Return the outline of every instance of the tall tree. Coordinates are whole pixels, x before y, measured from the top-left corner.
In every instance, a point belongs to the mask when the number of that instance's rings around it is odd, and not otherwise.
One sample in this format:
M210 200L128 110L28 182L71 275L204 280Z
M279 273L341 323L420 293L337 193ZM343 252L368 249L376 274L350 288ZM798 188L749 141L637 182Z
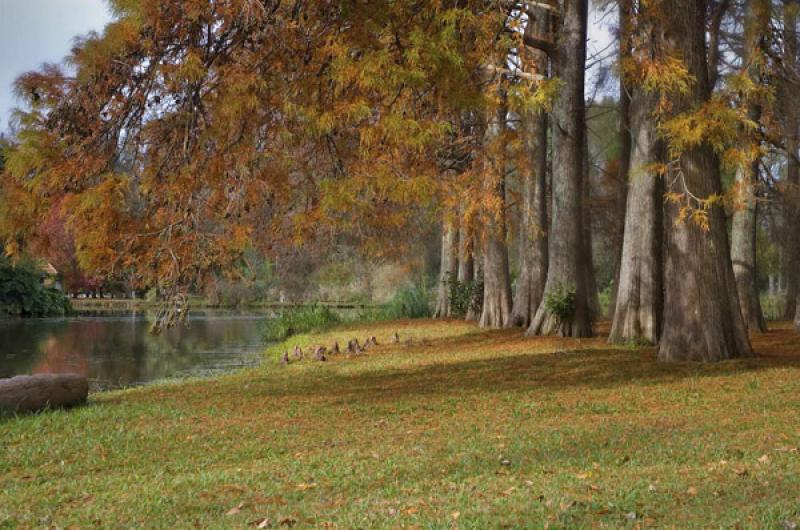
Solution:
M664 41L671 54L681 60L691 81L688 90L671 98L671 116L673 121L668 128L671 164L667 176L667 192L670 199L666 207L665 281L665 298L662 334L658 349L658 358L662 361L715 361L753 355L741 315L730 256L725 214L721 205L722 188L719 161L708 139L692 134L697 123L703 123L710 96L709 76L705 42L706 0L664 0L662 12Z
M800 136L799 132L800 120L796 95L800 73L798 69L798 50L797 17L800 4L793 0L784 0L783 21L783 32L784 50L783 63L784 71L780 89L780 100L784 117L783 121L787 163L786 176L786 183L784 187L784 212L786 232L785 238L783 271L787 284L785 319L791 319L796 314L800 315L800 307L796 302L800 292L800 159Z
M630 127L631 131L632 147L623 246L617 295L610 338L613 343L642 342L657 344L659 337L663 301L662 292L662 219L663 189L661 177L653 167L660 160L656 125L655 108L659 95L640 86L631 87L632 94Z
M503 137L506 132L507 110L506 106L501 104L488 114L485 138L486 143L483 164L483 188L485 196L483 242L483 265L484 285L483 308L479 323L481 327L506 327L511 319L512 299L507 240L506 207L506 152Z
M473 251L474 246L473 237L469 228L462 225L459 235L458 271L457 278L460 283L474 282L475 278L475 267Z
M458 272L459 252L459 231L456 222L448 211L445 215L442 225L442 239L440 273L438 281L436 307L434 313L434 318L448 318L452 316L450 289L451 282L455 279Z
M628 181L631 164L632 148L631 117L631 102L630 89L626 86L625 75L619 75L619 165L617 174L616 199L615 209L616 213L615 223L616 237L614 241L618 241L618 248L614 250L614 270L609 313L613 317L616 309L622 265L628 191ZM618 29L619 51L619 63L621 67L630 60L632 49L632 0L619 0L619 25Z
M544 110L538 109L525 113L522 117L522 134L528 161L523 174L521 205L522 212L519 230L519 276L517 280L512 312L511 324L527 328L542 300L542 295L547 275L547 188L546 190L548 123L547 115ZM539 39L547 39L550 23L548 12L540 8L530 10L528 23L525 29L526 35ZM533 71L543 76L547 74L548 66L548 57L545 51L526 46L524 53L531 63Z
M743 131L742 152L747 153L746 160L737 168L736 183L737 204L733 214L731 245L733 268L742 316L749 331L767 331L767 325L762 311L757 283L756 264L756 245L757 213L756 188L759 182L760 162L758 141ZM742 57L746 74L753 83L761 84L764 61L763 52L765 48L766 31L769 20L768 0L748 0L746 6L744 40ZM762 114L760 103L753 101L747 101L748 118L754 123L759 123Z
M554 104L552 114L553 154L552 193L553 197L551 227L549 234L548 273L543 298L527 331L528 335L544 335L558 333L565 336L586 337L592 335L592 330L585 274L583 270L583 200L585 141L585 102L584 97L588 0L566 0L561 3L558 39L552 54L553 75L562 82L562 89ZM550 302L555 297L564 297L572 302L567 314L554 314Z

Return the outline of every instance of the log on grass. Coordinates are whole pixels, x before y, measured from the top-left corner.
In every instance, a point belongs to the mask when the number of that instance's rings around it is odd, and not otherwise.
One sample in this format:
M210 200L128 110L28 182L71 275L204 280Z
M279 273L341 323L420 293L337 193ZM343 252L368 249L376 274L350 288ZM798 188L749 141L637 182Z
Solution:
M88 395L88 382L85 377L75 374L40 374L29 376L19 376L8 379L0 379L0 410L5 410L11 412L35 412L51 408L67 408L85 403Z

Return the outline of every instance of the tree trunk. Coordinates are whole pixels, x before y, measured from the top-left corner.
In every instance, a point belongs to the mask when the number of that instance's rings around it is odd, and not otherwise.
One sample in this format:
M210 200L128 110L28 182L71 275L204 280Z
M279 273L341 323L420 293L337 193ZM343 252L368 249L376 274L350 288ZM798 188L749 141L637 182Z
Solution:
M482 280L483 276L482 265L483 261L480 254L474 254L474 271L473 282L478 285ZM482 302L475 307L471 303L467 310L465 318L466 321L478 321L482 313Z
M623 343L627 342L655 344L659 341L661 315L663 302L662 291L662 216L663 192L662 179L648 167L659 160L657 133L654 113L657 96L636 87L632 100L631 111L631 135L633 146L632 151L623 245L617 298L609 341L613 343Z
M756 261L757 206L755 192L758 181L760 158L756 158L748 167L738 168L736 177L737 187L740 203L733 213L731 245L731 253L740 307L745 326L751 332L755 331L766 332L767 326L762 311L757 284ZM763 44L762 37L765 29L754 25L760 18L755 11L754 0L748 0L747 7L743 59L748 68L748 73L753 82L761 83L758 67L752 67L755 55ZM758 105L750 104L748 108L748 118L758 124L761 119L761 111ZM741 148L746 152L751 146L751 142L746 139Z
M767 326L762 310L757 286L756 265L756 250L757 206L755 200L754 187L756 183L760 163L756 161L749 170L741 169L737 171L737 183L741 201L741 205L734 211L732 224L731 253L737 290L743 321L749 332L767 332Z
M587 337L592 334L585 273L582 268L584 255L583 242L583 210L585 110L584 87L586 48L587 0L564 0L558 45L553 57L554 74L565 84L554 104L552 113L553 125L553 199L551 229L549 235L548 272L544 296L528 330L528 335L548 335L556 332L564 336ZM549 309L548 299L566 292L574 293L574 304L569 315L554 315Z
M459 236L458 277L458 281L462 283L473 282L475 278L474 267L473 246L472 237L463 226Z
M681 220L681 209L685 202L677 203L670 201L666 208L667 231L665 249L665 299L662 337L658 349L658 359L662 361L716 361L753 355L741 314L730 256L725 213L719 204L710 205L706 230L692 219ZM710 96L705 45L705 2L701 0L666 0L663 4L665 18L663 27L670 50L682 59L694 81L689 94L672 97L673 113L689 112L706 102ZM679 168L669 173L667 191L680 195L694 207L700 207L693 197L705 200L722 193L719 161L711 147L705 143L682 152L677 162Z
M800 294L799 294L796 300L796 309L794 319L794 325L795 331L799 332L800 334Z
M620 149L615 202L615 233L612 240L614 244L614 268L613 283L608 311L609 315L614 316L618 297L622 264L622 259L627 212L628 182L631 164L632 148L631 117L631 99L629 90L624 81L624 76L620 75L619 88L619 139ZM630 60L631 50L632 21L631 16L631 0L620 0L619 7L619 34L620 46L619 50L620 62Z
M543 113L525 118L526 138L533 171L528 171L524 177L522 199L522 217L520 227L520 269L513 306L511 323L515 326L528 327L535 312L541 303L547 272L547 256L548 252L547 231L547 201L546 186L547 152L547 116Z
M547 192L546 187L548 124L546 112L539 112L523 115L523 133L530 166L524 175L522 194L522 211L519 235L519 271L510 324L523 327L527 329L541 301L547 274ZM539 12L526 28L526 32L538 37L544 36L548 32L549 18L545 12ZM537 50L527 49L533 69L541 75L547 74L548 60L546 53Z
M458 269L458 230L455 224L448 214L443 222L442 233L442 239L441 260L439 280L437 292L437 298L436 309L434 313L434 318L449 318L452 314L450 294L450 283L454 279Z
M483 259L484 293L483 306L480 322L480 327L505 327L510 320L512 300L508 253L506 238L505 160L501 157L495 157L488 153L484 168L484 192L488 198L487 204L492 205L484 211L485 221L483 240ZM487 151L493 151L492 144L499 139L505 127L506 110L502 105L490 119L487 125L486 140Z
M42 374L30 376L20 376L9 379L0 380L0 410L5 410L13 413L41 411L50 408L61 408L79 405L86 401L88 394L88 383L86 378L75 374Z
M797 105L797 84L791 80L783 81L781 96L784 108L787 163L786 185L784 189L784 204L786 235L783 268L787 283L785 318L790 320L798 311L797 301L800 296L800 164L798 160L798 151L800 147L798 110ZM797 72L797 5L793 2L786 2L784 10L784 30L785 52L784 63L791 72Z
M593 321L600 316L599 294L595 274L591 207L591 167L589 158L590 154L588 140L588 134L584 134L584 174L582 220L583 232L583 253L582 266L587 295L590 319Z

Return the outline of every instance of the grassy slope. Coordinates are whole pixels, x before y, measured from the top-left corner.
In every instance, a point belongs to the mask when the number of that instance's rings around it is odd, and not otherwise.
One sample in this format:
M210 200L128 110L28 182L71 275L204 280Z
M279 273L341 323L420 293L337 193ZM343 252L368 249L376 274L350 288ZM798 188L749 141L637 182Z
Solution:
M602 340L525 339L518 331L482 332L463 323L386 323L292 340L306 345L374 333L384 343L396 328L405 337L427 338L424 344L379 347L363 357L280 367L271 360L266 367L212 380L163 385L93 396L89 407L0 421L0 527L66 527L245 528L268 517L273 527L383 528L392 527L446 528L650 526L783 527L786 521L800 521L800 340L785 328L754 340L762 359L713 365L656 365L651 350L609 349Z

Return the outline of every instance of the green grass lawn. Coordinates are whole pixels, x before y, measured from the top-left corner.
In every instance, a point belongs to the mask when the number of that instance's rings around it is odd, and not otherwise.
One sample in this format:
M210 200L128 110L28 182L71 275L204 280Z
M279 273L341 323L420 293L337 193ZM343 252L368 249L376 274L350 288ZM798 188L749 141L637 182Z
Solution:
M358 358L339 357L328 363L303 362L281 367L275 348L262 368L215 379L190 381L94 395L85 408L0 420L0 528L256 528L525 528L638 527L791 528L800 518L800 339L785 326L753 339L760 359L708 365L657 365L651 349L610 349L603 340L527 339L518 331L483 331L463 323L418 321L375 324L290 340L288 345L324 343L375 334L383 345ZM395 329L413 344L386 345Z

